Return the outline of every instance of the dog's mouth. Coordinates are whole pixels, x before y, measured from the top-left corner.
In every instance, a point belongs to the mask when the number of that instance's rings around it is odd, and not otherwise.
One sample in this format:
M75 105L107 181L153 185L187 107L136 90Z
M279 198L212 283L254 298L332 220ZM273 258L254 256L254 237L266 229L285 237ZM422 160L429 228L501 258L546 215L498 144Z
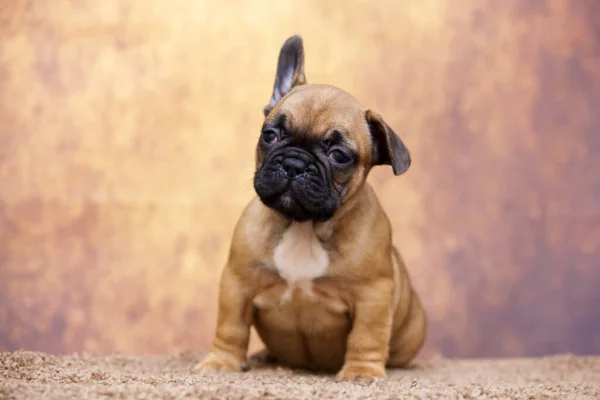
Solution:
M331 218L337 209L339 202L337 195L331 191L327 179L327 175L314 156L305 151L292 149L270 156L255 174L254 187L259 197L265 205L296 221L305 221L309 220L322 221Z
M296 221L302 222L314 219L319 219L318 213L309 211L293 194L291 190L288 189L278 195L263 199L263 203L273 209L279 212L285 216Z

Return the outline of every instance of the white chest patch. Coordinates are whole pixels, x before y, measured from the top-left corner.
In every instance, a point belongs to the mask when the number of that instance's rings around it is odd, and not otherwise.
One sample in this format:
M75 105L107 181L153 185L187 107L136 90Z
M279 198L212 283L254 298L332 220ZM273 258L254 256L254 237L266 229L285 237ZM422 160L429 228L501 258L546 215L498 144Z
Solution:
M290 283L302 281L310 281L314 279L325 275L329 264L329 258L327 253L323 248L313 229L313 224L310 220L309 222L293 222L284 233L281 240L274 250L273 259L276 269L281 277Z

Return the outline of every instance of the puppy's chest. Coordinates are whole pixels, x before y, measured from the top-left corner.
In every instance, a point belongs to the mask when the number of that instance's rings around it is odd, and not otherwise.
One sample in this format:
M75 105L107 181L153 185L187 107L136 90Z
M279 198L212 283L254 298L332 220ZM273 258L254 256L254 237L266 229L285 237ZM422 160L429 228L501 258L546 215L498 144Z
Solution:
M273 252L273 264L275 269L279 276L290 284L310 281L326 275L330 264L330 258L314 231L312 222L293 222L286 230Z
M346 311L346 307L339 295L339 289L335 285L317 282L316 279L327 275L330 267L330 257L314 232L312 222L300 223L294 222L284 233L273 251L272 262L272 268L280 278L279 282L262 289L254 299L254 305L263 310L276 310L280 317L290 311L294 314L313 313L317 310L331 312L338 314Z
M265 285L259 289L252 302L258 311L258 326L263 333L267 330L283 332L301 332L314 334L346 327L348 306L344 300L344 289L335 281L318 281L317 278L327 276L330 265L330 259L328 254L312 231L312 227L303 225L297 226L293 224L284 234L273 252L271 268L279 277L265 279Z

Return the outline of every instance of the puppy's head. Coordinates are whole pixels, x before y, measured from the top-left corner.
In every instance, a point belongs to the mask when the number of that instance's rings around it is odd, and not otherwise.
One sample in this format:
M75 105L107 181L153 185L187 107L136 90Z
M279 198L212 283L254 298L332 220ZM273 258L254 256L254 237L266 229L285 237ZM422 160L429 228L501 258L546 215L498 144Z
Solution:
M265 118L257 148L254 187L262 202L287 217L299 221L323 221L332 217L338 209L362 187L371 168L377 165L391 165L394 174L401 175L409 168L411 161L409 152L401 140L376 112L364 109L349 93L335 87L326 85L307 84L304 72L304 56L302 40L299 36L292 36L284 43L279 56L275 84L270 102L264 109Z

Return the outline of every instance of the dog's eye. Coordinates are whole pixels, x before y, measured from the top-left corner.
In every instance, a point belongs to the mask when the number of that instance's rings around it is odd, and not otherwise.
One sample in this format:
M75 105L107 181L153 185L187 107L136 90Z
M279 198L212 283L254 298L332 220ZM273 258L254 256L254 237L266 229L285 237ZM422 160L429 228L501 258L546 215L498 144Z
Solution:
M267 130L262 133L262 138L264 142L268 144L272 144L274 143L278 140L278 136L276 132L272 130Z
M337 164L344 165L348 163L352 160L351 157L346 154L340 150L334 150L329 153L329 158Z

